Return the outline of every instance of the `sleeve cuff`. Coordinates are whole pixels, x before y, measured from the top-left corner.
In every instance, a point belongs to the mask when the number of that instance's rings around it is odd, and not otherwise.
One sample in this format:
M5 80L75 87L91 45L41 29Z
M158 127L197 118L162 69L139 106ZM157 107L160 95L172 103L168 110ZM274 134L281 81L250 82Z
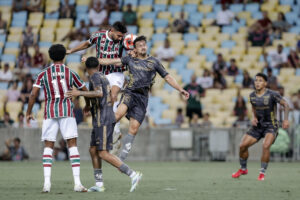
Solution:
M41 86L40 85L34 84L33 87L36 87L41 88Z
M80 89L84 87L85 85L85 83L83 83L80 88L79 86L78 89Z

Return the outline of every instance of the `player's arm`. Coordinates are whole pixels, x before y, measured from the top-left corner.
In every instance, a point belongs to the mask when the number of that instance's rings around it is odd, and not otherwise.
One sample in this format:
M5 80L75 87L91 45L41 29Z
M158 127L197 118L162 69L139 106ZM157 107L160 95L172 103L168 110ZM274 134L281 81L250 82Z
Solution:
M120 66L120 67L122 66L122 62L120 58L110 59L104 58L100 58L102 59L97 59L99 60L99 64L102 65L111 65Z
M89 98L96 98L101 97L103 96L103 92L102 87L95 87L95 90L91 91L80 91L75 88L74 88L71 90L67 92L67 94L69 97L73 97L82 96Z
M33 117L31 113L32 111L32 109L37 97L38 97L40 89L39 87L33 87L32 91L29 97L28 107L27 109L26 116L26 120L29 125L30 120L34 118Z
M252 106L252 124L253 126L257 126L258 121L257 118L256 111L253 105Z
M289 112L290 108L287 101L283 99L280 100L280 105L284 107L284 119L282 124L282 128L286 129L289 128L289 120L288 122Z
M71 54L75 52L83 50L88 48L92 45L91 44L89 40L85 40L87 41L81 43L77 46L69 50L68 49L66 53L68 54Z
M169 74L167 74L164 78L167 83L175 89L177 90L183 95L184 99L188 99L189 97L189 93L181 87L175 79Z

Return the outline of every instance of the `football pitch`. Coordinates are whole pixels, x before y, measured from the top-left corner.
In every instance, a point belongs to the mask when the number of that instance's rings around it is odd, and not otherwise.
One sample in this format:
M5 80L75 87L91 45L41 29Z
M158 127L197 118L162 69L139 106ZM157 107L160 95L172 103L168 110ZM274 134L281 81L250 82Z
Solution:
M260 167L260 162L249 162L248 166L249 174L236 179L231 179L231 173L238 169L238 162L129 162L128 164L133 168L142 171L144 176L140 184L135 192L129 194L130 184L130 179L106 163L103 167L103 176L106 189L105 193L77 193L73 192L73 182L71 168L69 162L54 162L52 169L52 185L51 192L47 194L41 194L43 179L43 171L41 162L25 162L16 163L6 162L0 162L0 200L7 200L15 199L22 200L36 200L41 199L46 200L50 199L57 200L61 199L76 200L82 199L86 200L93 199L109 200L128 199L132 200L136 199L147 200L174 200L176 199L185 200L189 199L202 200L212 199L217 200L233 200L237 199L246 200L272 200L295 200L300 198L300 163L270 163L264 183L257 181L258 172ZM86 188L94 185L92 166L90 162L81 162L81 181Z

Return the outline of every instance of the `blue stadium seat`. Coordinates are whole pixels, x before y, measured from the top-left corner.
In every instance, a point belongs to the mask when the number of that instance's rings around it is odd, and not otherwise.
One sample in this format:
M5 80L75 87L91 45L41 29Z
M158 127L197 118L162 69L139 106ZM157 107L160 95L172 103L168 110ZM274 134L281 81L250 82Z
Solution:
M216 5L216 0L203 0L202 3L202 4L207 5Z
M138 0L124 0L124 5L130 4L135 7L136 6L138 5Z
M68 55L66 59L67 63L71 62L75 62L80 63L81 61L81 56L77 54L70 54L72 55Z
M52 44L51 42L39 42L39 46L40 48L43 47L49 48Z
M296 71L296 76L300 76L300 68L297 68Z
M6 42L5 47L6 48L19 48L20 47L20 43L18 42Z
M133 34L137 34L138 28L138 27L133 25L131 26L127 26L127 32Z
M175 57L175 61L178 62L182 62L186 64L188 63L189 59L189 57L185 55L178 55Z
M222 33L226 33L232 35L236 33L236 28L232 26L226 26L222 27Z
M140 0L140 5L153 5L153 0Z
M237 75L235 78L235 83L237 83L242 84L243 80L243 75Z
M232 26L238 30L241 26L242 27L246 26L246 20L244 19L240 19L239 21L233 20L232 22Z
M36 115L40 109L40 105L37 103L36 102L33 106L32 111L33 115ZM28 104L24 104L23 111L25 113L26 113L28 106Z
M182 75L182 80L184 84L187 84L191 82L191 78L194 73L194 70L192 69L185 69L181 71L180 70L181 77Z
M187 63L180 61L174 61L170 64L170 68L172 69L176 69L177 71L178 72L182 70L183 69L187 69L185 68L186 64Z
M13 2L13 0L1 0L0 2L0 6L12 6Z
M118 21L122 21L123 15L123 13L121 12L112 12L109 19L109 24L112 24Z
M254 12L258 12L259 11L259 7L260 7L258 3L254 3L250 4L247 4L245 8L245 10L251 12L251 13Z
M26 20L27 18L27 11L21 11L19 12L14 12L13 14L13 18L11 19L16 20Z
M296 21L296 26L298 26L299 28L300 24L300 19L299 17Z
M69 0L69 5L74 5L75 4L75 0ZM65 5L65 0L60 0L60 3L63 5Z
M197 13L193 13L192 15L189 15L189 20L187 21L189 21L191 25L198 26L200 25L203 18L203 14L199 12L195 12Z
M89 28L90 32L91 33L95 32L99 30L99 27L91 27Z
M170 12L174 15L176 13L181 11L182 10L182 6L178 5L169 5L168 10Z
M7 90L8 88L8 82L0 82L0 90Z
M217 60L217 56L215 54L211 54L211 55L206 56L206 60L210 62L215 62Z
M265 60L264 61L264 57L262 54L259 59L259 62L264 62ZM268 54L267 56L267 62L270 63L271 62L271 58Z
M76 8L76 13L87 13L88 11L89 10L87 5L77 5Z
M230 10L235 13L242 12L243 10L244 5L242 4L234 4L230 5Z
M154 4L153 9L156 13L157 12L166 11L167 5L163 4Z
M0 57L1 57L3 49L4 48L0 47Z
M278 76L279 74L279 69L277 68L272 68L272 75L274 76ZM267 75L267 70L265 67L263 70L263 73Z
M292 7L294 4L294 0L280 0L280 4L283 5L290 5Z
M252 18L255 19L260 19L264 16L262 16L262 12L258 11L250 13L252 14Z
M156 19L156 17L157 13L155 12L147 12L143 13L143 18L146 19L152 19L152 20Z
M298 13L294 12L288 12L290 13L286 13L285 16L288 23L292 24L297 23L295 22L299 20L298 17Z
M32 74L34 76L39 74L42 70L38 68L30 68L30 74Z
M59 17L59 12L57 11L58 12L50 13L46 13L45 15L45 19L58 19Z
M217 13L218 12L222 10L222 8L221 4L217 4L213 6L213 11Z
M183 35L183 39L186 45L189 41L197 41L198 39L198 35L195 33L187 33Z
M221 47L224 48L229 48L229 49L233 48L236 44L236 42L231 40L226 40L222 42Z
M163 28L167 27L169 22L167 21L169 20L163 19L156 19L154 22L154 26L155 28L159 28L163 27Z
M80 27L80 21L83 20L84 20L86 25L90 24L89 23L89 19L87 15L86 14L85 18L80 18L82 19L77 18L75 22L75 27L78 28Z
M164 85L164 89L168 91L169 92L173 92L175 89L168 84L166 82Z
M201 48L199 52L201 54L207 56L214 55L214 50L210 48Z
M1 43L5 43L6 39L6 35L1 35L0 33L0 41Z
M1 58L1 61L4 62L15 62L16 60L16 56L15 55L7 54L3 54Z
M289 32L293 33L300 34L300 26L295 26L291 28L290 28Z
M161 119L156 119L154 120L155 124L160 125L165 125L173 123L172 122L172 120L171 119L167 119L159 118Z
M287 54L288 56L290 52L290 47L284 47L283 52Z
M12 21L12 25L10 26L15 27L21 27L25 28L26 26L26 20L27 19L23 20L19 19L21 20L14 20Z
M206 17L204 18L209 19L215 19L217 14L218 13L212 12L210 13L206 13Z
M186 12L190 14L193 13L197 12L197 7L199 7L195 4L185 4L184 7L184 12Z
M154 35L153 33L152 40L153 43L157 41L164 41L166 38L167 37L165 33L155 33Z

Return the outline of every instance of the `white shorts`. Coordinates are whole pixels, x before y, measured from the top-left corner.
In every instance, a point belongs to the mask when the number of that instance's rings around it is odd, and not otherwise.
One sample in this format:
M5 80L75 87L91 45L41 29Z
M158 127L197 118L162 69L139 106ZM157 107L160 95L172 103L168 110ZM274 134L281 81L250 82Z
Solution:
M46 141L51 141L55 142L58 130L60 129L61 134L64 139L65 140L78 137L77 124L75 118L71 117L66 117L64 118L55 118L47 119L43 121L42 131L42 135L41 140L43 141L48 140Z
M117 87L122 88L124 84L125 78L123 73L119 72L116 72L106 75L106 79L107 78L109 82L111 87L114 86L119 86Z

